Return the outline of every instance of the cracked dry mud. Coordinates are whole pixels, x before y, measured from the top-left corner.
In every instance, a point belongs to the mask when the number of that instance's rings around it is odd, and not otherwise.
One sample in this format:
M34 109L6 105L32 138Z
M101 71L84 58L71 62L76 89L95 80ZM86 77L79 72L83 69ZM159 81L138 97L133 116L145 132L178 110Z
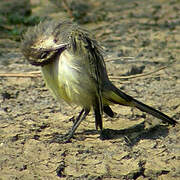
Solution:
M51 95L45 86L44 82L41 77L34 78L0 77L0 179L5 180L58 179L135 179L139 180L144 179L159 179L163 180L180 179L180 124L174 127L161 124L159 120L151 116L134 109L128 107L114 106L113 109L116 113L116 118L110 118L104 115L104 127L109 135L109 139L103 141L99 139L99 134L95 130L93 113L91 113L78 129L72 142L63 144L53 143L47 141L57 134L65 134L72 125L71 117L77 115L80 109L77 107L69 106L63 102L58 103ZM97 38L106 49L106 58L119 58L119 60L111 61L107 61L107 66L109 74L114 77L136 73L147 73L153 71L158 68L164 66L169 66L158 72L150 74L150 75L132 79L113 79L115 84L124 91L130 95L160 110L178 121L180 120L180 3L178 0L122 1L106 1L100 0L97 5L102 6L101 11L105 12L106 16L105 20L95 23L90 23L83 25L95 34ZM23 57L20 51L18 43L9 39L4 38L0 40L0 73L39 71L39 68L31 66ZM41 12L45 14L47 9L46 5L34 8L33 13L37 14ZM63 13L54 13L50 11L48 16L57 16ZM52 3L48 8L55 6Z

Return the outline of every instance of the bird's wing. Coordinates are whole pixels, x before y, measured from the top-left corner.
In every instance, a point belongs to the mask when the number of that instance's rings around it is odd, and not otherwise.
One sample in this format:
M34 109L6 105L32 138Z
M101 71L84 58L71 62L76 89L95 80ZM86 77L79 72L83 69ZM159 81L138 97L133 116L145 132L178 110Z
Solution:
M101 51L101 49L97 42L92 38L91 34L86 31L82 30L84 29L77 28L77 29L72 30L70 38L71 40L71 48L74 54L84 57L83 59L85 64L87 64L87 69L90 76L94 81L96 85L97 92L93 107L94 109L96 120L96 127L100 127L101 130L102 128L102 122L101 118L103 107L102 99L102 95L103 79L108 76L107 75L105 64Z

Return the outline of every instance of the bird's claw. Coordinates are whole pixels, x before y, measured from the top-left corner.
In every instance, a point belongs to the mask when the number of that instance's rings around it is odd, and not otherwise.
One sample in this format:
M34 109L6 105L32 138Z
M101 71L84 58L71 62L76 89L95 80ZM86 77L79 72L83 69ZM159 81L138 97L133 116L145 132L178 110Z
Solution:
M64 135L57 135L52 138L49 142L52 143L57 143L61 144L70 142L70 139L73 137L68 133Z

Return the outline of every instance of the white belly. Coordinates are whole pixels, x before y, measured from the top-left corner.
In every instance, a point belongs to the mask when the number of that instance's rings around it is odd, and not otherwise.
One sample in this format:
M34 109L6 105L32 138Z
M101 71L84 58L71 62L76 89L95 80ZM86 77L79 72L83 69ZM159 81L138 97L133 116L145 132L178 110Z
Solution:
M65 50L53 63L46 65L42 67L42 72L47 85L57 99L63 99L67 102L69 103L73 103L84 107L91 107L93 103L97 90L94 80L90 77L90 75L87 71L88 66L84 64L84 60L82 58L81 60L77 57L73 57Z

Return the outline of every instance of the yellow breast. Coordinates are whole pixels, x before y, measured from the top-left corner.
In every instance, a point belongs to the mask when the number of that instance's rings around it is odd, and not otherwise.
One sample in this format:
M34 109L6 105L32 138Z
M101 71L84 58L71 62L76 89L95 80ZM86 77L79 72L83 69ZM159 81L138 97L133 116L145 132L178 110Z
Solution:
M82 65L80 60L75 58L79 58L80 57L75 57L70 54L65 50L56 60L49 64L42 67L42 73L46 83L49 88L54 95L57 99L64 99L68 104L72 103L85 107L90 107L92 106L97 89L95 84L94 82L88 73L86 66Z

